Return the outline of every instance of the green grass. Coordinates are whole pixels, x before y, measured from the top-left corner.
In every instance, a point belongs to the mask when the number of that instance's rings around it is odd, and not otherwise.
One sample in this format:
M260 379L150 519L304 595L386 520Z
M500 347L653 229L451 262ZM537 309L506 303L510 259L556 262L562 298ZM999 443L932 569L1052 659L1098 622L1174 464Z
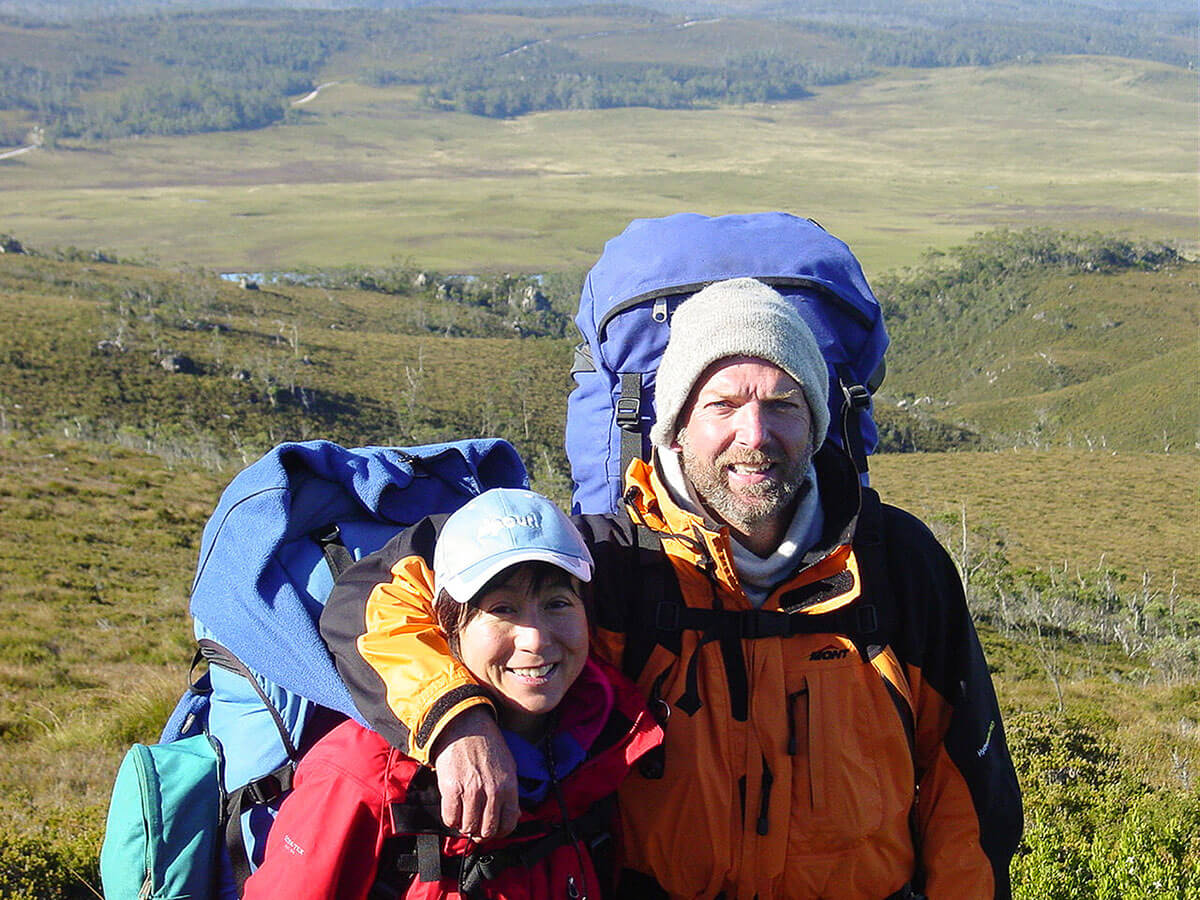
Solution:
M49 811L103 804L119 755L130 740L150 737L169 709L168 697L183 690L190 640L186 617L186 598L201 528L224 477L204 470L173 469L143 453L49 439L30 443L0 434L0 522L9 539L0 579L5 615L0 626L0 765L5 820L26 829Z
M1106 451L1149 450L1178 453L1195 451L1200 419L1200 266L1186 264L1155 272L1129 270L1113 274L1046 275L1029 285L1015 283L976 301L965 313L948 321L935 307L889 325L895 340L880 403L930 396L933 415L991 436L991 446L1058 446Z
M1061 448L1043 451L1026 448L1009 452L892 454L875 457L871 467L872 483L886 499L938 525L945 544L958 545L963 514L969 533L993 535L1001 541L1011 562L1022 567L1065 568L1071 573L1092 573L1104 566L1112 567L1136 583L1148 572L1153 588L1166 595L1176 577L1180 595L1200 599L1200 528L1197 524L1197 487L1200 483L1200 458L1194 453L1118 453Z
M784 208L813 216L854 246L871 274L915 262L926 246L947 247L991 226L1051 225L1079 230L1104 229L1195 244L1194 98L1187 72L1153 63L1080 56L1033 65L889 72L875 79L819 90L811 100L701 111L614 110L534 114L510 122L431 112L417 106L414 88L369 89L328 73L341 82L304 107L303 123L250 132L132 140L33 153L0 163L0 228L36 245L72 244L235 270L407 259L449 271L537 271L585 266L630 218L690 210L712 213Z

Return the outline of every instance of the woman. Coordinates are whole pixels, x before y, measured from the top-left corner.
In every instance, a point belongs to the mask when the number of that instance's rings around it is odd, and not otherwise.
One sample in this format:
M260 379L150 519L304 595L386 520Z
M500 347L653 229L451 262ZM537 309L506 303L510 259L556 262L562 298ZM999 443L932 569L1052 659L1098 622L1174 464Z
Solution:
M603 890L593 854L614 822L612 794L635 760L663 739L634 686L611 667L589 656L589 621L580 586L591 578L592 556L568 518L547 499L530 491L495 489L476 497L444 521L433 553L434 612L449 649L470 671L493 704L505 738L517 764L523 818L509 837L477 843L440 825L436 780L431 772L355 722L341 724L311 749L297 769L294 792L284 803L269 836L264 862L247 883L244 897L365 898L369 895L414 898L598 898Z

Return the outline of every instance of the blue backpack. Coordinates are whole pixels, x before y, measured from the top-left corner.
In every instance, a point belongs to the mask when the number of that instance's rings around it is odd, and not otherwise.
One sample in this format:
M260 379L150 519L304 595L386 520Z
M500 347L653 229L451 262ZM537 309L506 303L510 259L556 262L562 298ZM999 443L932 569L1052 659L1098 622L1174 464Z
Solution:
M850 452L867 484L867 455L875 449L878 436L870 411L871 396L884 378L883 358L888 342L880 308L857 261L847 246L813 221L780 212L710 217L690 213L635 221L609 242L584 282L576 322L582 336L572 369L576 385L567 402L566 447L574 482L573 509L580 513L609 513L621 509L622 475L634 457L649 458L649 432L654 420L654 386L657 367L668 338L672 312L685 299L710 283L736 277L755 277L792 299L819 342L830 370L829 404L834 424L829 435Z
M318 631L318 619L337 574L425 515L453 511L473 496L491 487L528 487L526 471L516 451L503 440L473 440L408 449L380 448L348 449L322 441L281 444L233 478L205 526L190 606L199 646L192 670L204 658L209 668L181 697L156 746L135 745L123 762L114 790L101 857L101 872L106 898L234 898L261 859L268 831L304 751L337 722L349 716L363 723Z

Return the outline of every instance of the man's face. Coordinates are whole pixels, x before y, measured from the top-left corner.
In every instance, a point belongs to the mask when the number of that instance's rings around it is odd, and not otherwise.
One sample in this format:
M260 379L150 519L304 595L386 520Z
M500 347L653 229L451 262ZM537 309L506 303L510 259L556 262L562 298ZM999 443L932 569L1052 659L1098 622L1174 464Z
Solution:
M812 417L800 385L789 375L771 363L752 357L732 357L715 362L699 379L680 418L681 424L674 447L679 450L683 471L710 513L742 535L774 538L781 527L785 531L814 449L811 445Z

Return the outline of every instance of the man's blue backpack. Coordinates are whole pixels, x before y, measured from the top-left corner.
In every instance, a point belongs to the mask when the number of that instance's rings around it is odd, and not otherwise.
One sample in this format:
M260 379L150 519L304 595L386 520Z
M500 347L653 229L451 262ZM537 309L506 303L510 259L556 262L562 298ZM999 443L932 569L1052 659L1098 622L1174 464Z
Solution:
M792 299L818 340L830 370L830 406L832 417L831 437L852 453L866 484L866 457L877 445L877 431L870 413L871 395L883 379L883 358L888 342L879 305L849 247L812 221L780 212L712 217L690 214L632 221L623 233L609 241L584 283L576 323L583 337L571 371L576 383L567 403L566 447L575 486L573 504L576 513L605 513L620 510L623 473L634 456L649 459L649 431L654 419L655 372L666 344L673 310L692 294L711 283L735 277L755 277Z
M285 443L234 477L205 527L190 603L199 647L193 667L204 658L210 665L182 696L157 745L136 745L125 758L115 785L100 864L107 899L234 897L260 860L268 831L304 750L345 716L361 720L318 632L318 618L338 572L379 547L402 528L429 514L451 511L490 487L528 487L526 471L514 448L502 440L473 440L408 449L386 448L347 449L328 442Z

